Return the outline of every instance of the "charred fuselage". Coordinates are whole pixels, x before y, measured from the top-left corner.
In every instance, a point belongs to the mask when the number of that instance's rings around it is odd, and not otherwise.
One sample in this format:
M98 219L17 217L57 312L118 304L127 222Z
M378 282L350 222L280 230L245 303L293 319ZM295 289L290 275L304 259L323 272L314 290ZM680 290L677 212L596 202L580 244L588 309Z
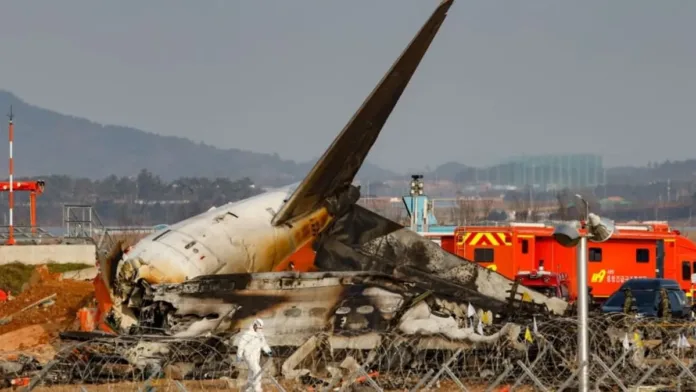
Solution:
M435 285L403 280L387 275L368 272L317 272L307 273L280 272L276 273L241 274L200 277L181 284L163 284L150 287L144 296L138 327L130 332L141 334L161 333L181 337L190 337L213 331L222 334L233 333L248 326L255 318L263 318L265 325L265 333L271 346L299 346L312 336L323 334L345 338L394 332L427 335L443 334L453 339L474 342L497 339L497 335L486 336L474 332L473 318L466 314L470 304L457 288L451 285ZM508 302L491 300L487 309L491 315L499 315L512 305ZM529 315L544 312L538 305L516 301L517 310L522 305ZM499 321L494 329L498 330L503 323Z

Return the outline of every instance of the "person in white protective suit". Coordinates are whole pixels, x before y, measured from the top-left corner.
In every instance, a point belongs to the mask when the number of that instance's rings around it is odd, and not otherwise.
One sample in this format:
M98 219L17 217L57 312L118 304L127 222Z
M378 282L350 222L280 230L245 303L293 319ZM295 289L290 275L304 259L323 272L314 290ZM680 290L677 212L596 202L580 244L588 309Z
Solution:
M262 351L270 356L271 350L266 341L263 331L263 321L257 318L250 327L239 336L237 351L237 361L244 360L248 368L248 381L245 390L249 391L262 392L261 382L263 377L260 373L261 369L260 364L260 356Z

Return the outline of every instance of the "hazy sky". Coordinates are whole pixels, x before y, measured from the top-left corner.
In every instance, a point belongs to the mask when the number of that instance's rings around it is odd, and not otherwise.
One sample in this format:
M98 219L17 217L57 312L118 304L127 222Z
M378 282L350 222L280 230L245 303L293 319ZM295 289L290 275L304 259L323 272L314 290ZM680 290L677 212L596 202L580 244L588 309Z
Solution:
M162 134L182 136L219 146L277 153L288 158L303 160L319 157L435 7L438 0L286 0L150 1L37 0L3 2L0 26L0 89L8 89L30 103L103 123L127 125ZM455 0L448 17L368 159L385 167L400 171L453 161L484 166L510 155L550 152L596 152L604 155L606 164L643 164L650 160L694 158L696 118L696 0L632 0L532 1Z

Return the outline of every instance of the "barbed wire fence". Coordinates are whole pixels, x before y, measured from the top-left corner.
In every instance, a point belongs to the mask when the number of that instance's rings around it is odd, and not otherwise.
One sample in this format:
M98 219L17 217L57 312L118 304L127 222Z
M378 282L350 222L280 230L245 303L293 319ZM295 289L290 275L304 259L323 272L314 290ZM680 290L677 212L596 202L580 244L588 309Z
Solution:
M552 391L577 389L576 334L576 318L561 318L520 326L522 332L510 339L501 339L491 345L448 339L443 335L407 335L396 333L381 334L366 332L354 336L314 335L299 347L273 347L274 356L262 358L262 379L264 390L293 391L322 391L347 390L356 386L378 391L460 390L465 391L531 390ZM153 391L197 391L243 389L247 380L246 364L236 361L236 350L228 336L210 336L186 339L156 336L127 337L102 337L69 344L62 348L51 362L34 372L25 391ZM643 387L660 387L672 390L694 390L696 383L694 368L696 364L696 321L643 319L619 314L608 316L593 316L590 320L590 352L589 375L591 389L628 391ZM485 326L484 335L490 335L501 329L498 325Z

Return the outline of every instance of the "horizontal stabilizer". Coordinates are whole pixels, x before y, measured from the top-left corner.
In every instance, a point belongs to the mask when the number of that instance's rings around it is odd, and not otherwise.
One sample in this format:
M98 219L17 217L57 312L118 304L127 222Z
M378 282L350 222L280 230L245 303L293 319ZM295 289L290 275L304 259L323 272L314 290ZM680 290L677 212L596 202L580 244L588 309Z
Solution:
M383 127L413 75L444 20L453 0L445 0L440 4L390 69L311 170L296 190L274 217L272 223L277 226L286 223L317 209L322 202L345 191L351 184Z

